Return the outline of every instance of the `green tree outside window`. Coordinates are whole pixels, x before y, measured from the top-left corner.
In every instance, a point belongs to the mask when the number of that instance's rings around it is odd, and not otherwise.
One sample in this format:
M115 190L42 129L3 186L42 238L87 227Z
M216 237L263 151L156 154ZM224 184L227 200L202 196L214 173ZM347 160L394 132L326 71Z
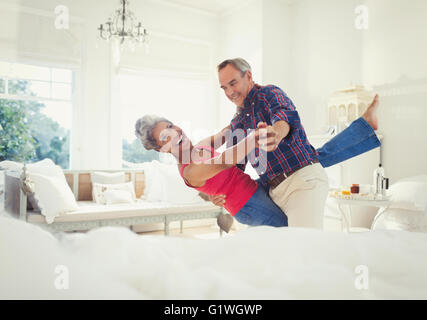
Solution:
M70 130L61 127L57 122L43 114L42 111L45 105L37 101L0 99L0 161L7 160L33 162L49 158L64 169L69 168ZM22 80L13 80L8 83L9 89L9 93L13 92L24 94L30 96L35 96L30 92L28 81Z

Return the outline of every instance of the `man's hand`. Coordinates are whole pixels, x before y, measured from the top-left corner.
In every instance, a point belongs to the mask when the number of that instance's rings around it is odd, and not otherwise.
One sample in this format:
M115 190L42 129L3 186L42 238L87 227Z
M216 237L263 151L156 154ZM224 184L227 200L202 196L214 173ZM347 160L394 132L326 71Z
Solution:
M258 122L257 129L255 135L255 141L256 147L266 151L271 152L277 149L278 145L281 140L279 140L279 136L277 132L273 126L268 125L264 122L260 122L259 124Z
M209 198L212 203L217 206L222 207L225 205L225 195L209 195Z

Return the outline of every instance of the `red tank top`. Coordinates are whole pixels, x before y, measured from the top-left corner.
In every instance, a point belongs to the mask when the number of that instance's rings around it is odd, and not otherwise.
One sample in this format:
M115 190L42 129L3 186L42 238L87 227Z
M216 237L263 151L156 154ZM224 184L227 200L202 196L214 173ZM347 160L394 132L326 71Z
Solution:
M226 195L224 208L234 216L246 203L256 191L258 187L257 183L248 175L235 166L220 172L213 177L207 180L204 186L200 187L193 187L187 184L183 176L183 170L188 164L183 164L181 168L180 173L186 185L199 191L211 195L217 195L222 194ZM216 156L219 154L211 147L197 147L200 148L204 148L209 150Z

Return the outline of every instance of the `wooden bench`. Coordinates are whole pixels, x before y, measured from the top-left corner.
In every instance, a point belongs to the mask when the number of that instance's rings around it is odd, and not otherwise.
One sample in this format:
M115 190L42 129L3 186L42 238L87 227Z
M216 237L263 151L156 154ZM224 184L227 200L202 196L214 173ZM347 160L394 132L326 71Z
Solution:
M134 182L136 198L138 198L144 194L145 186L144 172L139 169L125 169L121 170L64 170L64 174L79 206L79 210L61 215L55 218L54 222L50 224L46 223L45 217L32 209L28 202L25 186L29 181L24 169L21 174L8 170L5 175L5 210L30 223L36 224L53 232L70 231L82 231L104 226L124 226L131 227L135 225L153 223L164 223L164 234L169 235L169 224L174 221L180 221L181 233L183 228L183 221L190 220L216 218L223 213L223 209L216 206L206 201L199 204L183 205L164 205L140 200L135 204L123 204L103 205L95 204L92 200L92 191L91 172L97 171L108 172L125 172L126 180ZM222 235L222 229L219 234Z

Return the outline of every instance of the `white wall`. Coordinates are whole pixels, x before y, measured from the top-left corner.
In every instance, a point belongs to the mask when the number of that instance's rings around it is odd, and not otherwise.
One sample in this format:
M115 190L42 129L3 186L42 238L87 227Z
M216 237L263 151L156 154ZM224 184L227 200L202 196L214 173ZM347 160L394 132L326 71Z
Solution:
M363 72L363 44L364 30L360 30L355 27L356 14L354 9L362 3L356 0L326 0L322 1L310 0L293 1L291 7L292 38L289 45L291 49L290 69L289 76L291 80L287 92L297 107L304 127L309 135L323 132L328 124L327 111L328 96L335 91L346 87L352 84L362 84ZM378 165L379 150L374 150L357 158L346 161L343 165L341 172L341 180L344 187L354 183L365 184L371 183L373 170Z
M263 84L273 84L278 86L286 92L289 88L292 81L289 73L291 68L292 32L293 28L292 21L292 9L286 1L278 0L264 0L262 3L262 78Z
M401 0L372 0L365 2L370 10L370 27L364 35L363 52L363 82L372 87L381 94L380 123L380 130L384 133L383 154L383 160L385 169L392 182L403 177L420 174L427 173L425 165L427 156L427 136L425 132L425 121L427 117L427 2L422 0L405 1Z
M348 86L351 82L360 83L362 76L361 66L362 44L362 32L354 28L354 9L360 2L356 0L302 0L295 1L291 8L292 40L288 45L291 49L290 69L288 74L290 79L287 91L297 107L306 129L309 134L319 132L327 123L327 97L335 90Z
M245 59L251 65L254 80L258 83L262 83L262 56L263 52L262 47L263 43L262 22L262 0L253 0L227 13L220 18L219 23L219 36L218 41L219 51L216 65L226 59L241 57ZM219 104L220 112L218 121L221 128L227 126L234 115L236 110L235 106L226 97L217 83L219 95Z

